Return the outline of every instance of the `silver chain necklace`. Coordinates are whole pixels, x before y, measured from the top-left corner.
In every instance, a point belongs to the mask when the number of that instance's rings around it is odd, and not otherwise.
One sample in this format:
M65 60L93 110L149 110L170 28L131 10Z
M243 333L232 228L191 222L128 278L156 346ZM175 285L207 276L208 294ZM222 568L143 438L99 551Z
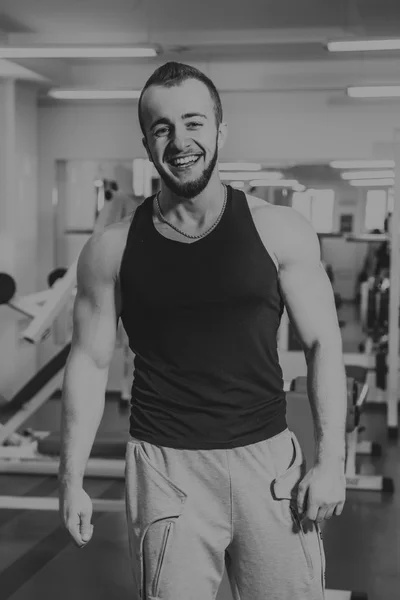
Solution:
M227 188L224 184L224 199L223 206L219 215L217 219L213 225L206 231L199 235L194 235L188 234L178 228L167 220L165 218L161 210L159 202L159 197L160 191L156 195L156 203L159 214L162 221L176 231L184 236L188 238L195 239L199 239L206 236L208 234L217 226L221 219L224 213L226 207L227 201Z

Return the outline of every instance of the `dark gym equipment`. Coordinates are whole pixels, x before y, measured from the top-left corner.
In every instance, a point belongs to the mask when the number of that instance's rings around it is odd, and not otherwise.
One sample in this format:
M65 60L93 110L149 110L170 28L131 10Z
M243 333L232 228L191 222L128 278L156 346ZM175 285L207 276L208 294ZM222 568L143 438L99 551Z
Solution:
M0 273L0 304L7 304L14 297L16 290L16 285L14 279L9 275L5 273Z
M378 317L379 323L382 327L387 328L389 319L389 290L387 289L380 292L379 312Z
M67 271L67 269L65 268L57 268L52 271L49 274L47 279L49 287L53 287L54 283L59 279L63 278Z
M12 276L6 273L0 273L0 305L9 303L15 295L16 291L16 284ZM50 272L47 279L49 287L52 287L57 280L61 278L66 274L67 270L66 268L57 268Z
M118 191L119 187L116 181L114 180L109 180L105 179L103 180L104 192L104 197L106 201L112 201L114 194L112 193Z
M366 325L367 331L376 335L387 331L389 319L389 288L384 285L386 282L379 277L377 277L369 289L368 294L367 306Z
M376 380L376 386L378 389L385 390L387 381L386 382L388 372L387 359L387 353L388 351L387 346L385 349L385 345L380 344L377 352L375 356Z
M376 291L377 291L375 287L371 288L368 293L367 316L367 330L370 331L374 329L377 320L376 301Z

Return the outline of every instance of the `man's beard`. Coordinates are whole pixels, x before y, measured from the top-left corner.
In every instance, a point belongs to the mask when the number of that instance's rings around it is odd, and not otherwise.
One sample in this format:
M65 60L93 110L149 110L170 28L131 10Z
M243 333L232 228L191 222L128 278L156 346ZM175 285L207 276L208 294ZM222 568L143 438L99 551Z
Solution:
M186 199L191 199L197 196L205 189L209 182L218 160L218 145L217 142L214 154L209 164L197 179L190 181L180 183L175 180L173 180L171 176L155 166L155 167L164 183L173 193L179 197L182 197Z

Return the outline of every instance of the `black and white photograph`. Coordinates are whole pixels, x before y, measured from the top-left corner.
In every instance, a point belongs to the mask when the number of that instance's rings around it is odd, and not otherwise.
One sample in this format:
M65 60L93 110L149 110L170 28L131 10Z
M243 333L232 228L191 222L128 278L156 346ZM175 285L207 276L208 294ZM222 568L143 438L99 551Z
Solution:
M400 322L400 3L389 0L0 0L0 600L397 600L400 596Z

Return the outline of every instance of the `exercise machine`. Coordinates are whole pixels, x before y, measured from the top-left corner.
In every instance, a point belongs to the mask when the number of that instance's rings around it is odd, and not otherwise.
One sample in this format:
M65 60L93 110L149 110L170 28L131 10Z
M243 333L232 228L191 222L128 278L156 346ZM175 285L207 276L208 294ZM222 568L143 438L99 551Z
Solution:
M400 245L400 203L400 167L399 163L400 157L399 139L395 145L399 154L396 158L396 200L391 218L391 225L390 230L387 234L351 235L346 236L347 242L374 241L378 242L387 241L390 246L390 272L379 280L367 281L362 289L362 302L361 315L367 335L367 346L365 350L366 354L371 354L372 362L375 362L374 351L374 343L382 334L382 330L387 330L388 358L388 385L386 391L387 421L388 437L396 440L398 436L399 365L399 319L400 297L400 259L399 255ZM372 332L368 329L372 324L368 317L369 308L375 313L378 327ZM375 363L372 368L376 369Z

